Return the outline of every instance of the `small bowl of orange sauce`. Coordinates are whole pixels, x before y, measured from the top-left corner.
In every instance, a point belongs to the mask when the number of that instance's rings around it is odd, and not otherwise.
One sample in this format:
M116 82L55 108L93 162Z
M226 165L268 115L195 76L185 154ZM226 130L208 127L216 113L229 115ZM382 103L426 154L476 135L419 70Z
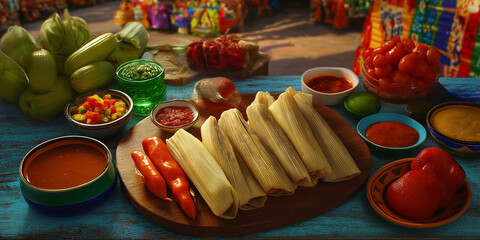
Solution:
M186 130L195 124L199 117L199 113L197 109L193 103L189 101L185 100L181 100L175 99L176 100L165 101L158 104L152 109L150 116L152 122L158 127L163 130L168 132L173 133L180 129Z
M357 125L357 131L364 140L370 145L378 149L391 151L408 150L416 147L422 144L426 139L427 134L425 129L422 124L419 123L413 119L400 114L390 113L378 113L366 117L360 120Z
M359 78L354 72L347 68L329 67L316 67L308 70L302 74L301 78L302 92L312 95L314 101L324 105L330 105L328 106L337 105L343 103L344 98L356 90L359 84Z
M32 207L44 212L58 214L70 213L82 211L92 207L102 201L115 186L116 178L116 173L114 165L112 161L112 154L106 145L96 139L84 136L71 135L54 138L41 143L33 148L26 154L21 163L19 171L20 179L20 187L23 195L27 203Z

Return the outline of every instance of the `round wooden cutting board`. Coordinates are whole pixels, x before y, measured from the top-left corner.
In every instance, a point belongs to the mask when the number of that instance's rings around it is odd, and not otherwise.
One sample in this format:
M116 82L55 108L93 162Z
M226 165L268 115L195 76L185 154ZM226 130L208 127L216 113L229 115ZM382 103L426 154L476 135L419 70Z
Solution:
M294 195L285 197L269 197L264 208L247 211L239 211L236 218L232 220L222 219L213 214L196 190L197 219L193 220L184 215L182 211L174 200L170 202L160 199L152 194L147 188L142 179L135 171L135 166L130 154L133 150L143 150L141 143L144 138L155 135L164 140L173 135L163 131L156 127L148 117L136 124L121 140L116 150L116 162L121 182L129 198L138 211L155 223L174 231L191 235L202 236L235 236L279 227L291 224L317 216L333 208L340 206L355 195L368 178L371 167L371 156L368 147L360 137L337 112L323 105L314 103L315 109L324 117L346 146L361 171L360 175L351 180L337 183L326 183L320 182L313 188L298 188ZM212 115L218 118L220 113L209 113L205 111L200 111L201 118L188 131L200 139L200 127L208 116ZM246 116L245 109L253 100L255 95L242 95L242 102L238 109ZM169 198L174 198L169 192Z

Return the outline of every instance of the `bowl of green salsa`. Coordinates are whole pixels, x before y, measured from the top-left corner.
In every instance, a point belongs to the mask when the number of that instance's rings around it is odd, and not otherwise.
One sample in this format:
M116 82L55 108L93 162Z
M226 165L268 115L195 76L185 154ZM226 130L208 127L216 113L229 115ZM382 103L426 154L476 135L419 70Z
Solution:
M163 66L158 63L158 62L146 59L138 59L136 60L128 61L119 66L116 72L116 77L121 90L127 93L132 98L134 107L133 110L133 114L148 116L153 107L158 103L166 100L166 87L164 82L165 72Z

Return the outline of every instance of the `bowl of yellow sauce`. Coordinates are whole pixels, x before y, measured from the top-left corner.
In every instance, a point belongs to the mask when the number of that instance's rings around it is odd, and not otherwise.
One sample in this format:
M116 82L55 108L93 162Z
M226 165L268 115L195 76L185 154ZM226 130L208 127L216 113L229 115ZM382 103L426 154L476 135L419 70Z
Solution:
M472 102L453 101L451 102L446 102L433 107L428 113L426 119L428 129L435 141L453 154L461 156L474 156L480 154L480 104Z

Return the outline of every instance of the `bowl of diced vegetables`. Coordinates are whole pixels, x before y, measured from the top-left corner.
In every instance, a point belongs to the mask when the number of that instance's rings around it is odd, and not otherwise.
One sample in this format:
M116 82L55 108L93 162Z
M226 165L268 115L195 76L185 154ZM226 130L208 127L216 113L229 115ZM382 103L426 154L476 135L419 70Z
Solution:
M114 89L105 89L103 90L97 90L86 93L76 97L65 106L64 115L72 127L78 132L85 135L100 139L104 139L109 138L119 133L124 128L131 118L133 106L132 99L124 92Z

